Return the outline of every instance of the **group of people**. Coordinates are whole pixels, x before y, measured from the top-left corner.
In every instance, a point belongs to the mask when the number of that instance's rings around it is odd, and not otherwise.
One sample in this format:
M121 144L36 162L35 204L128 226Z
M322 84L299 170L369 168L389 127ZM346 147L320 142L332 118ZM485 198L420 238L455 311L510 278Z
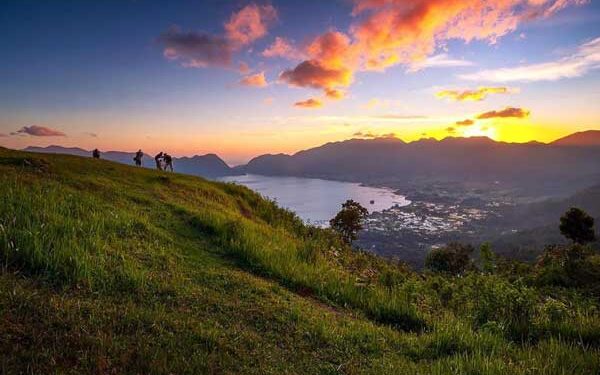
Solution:
M169 170L172 172L174 171L173 167L173 163L172 156L164 152L161 152L155 156L156 166L158 170L165 171ZM136 153L133 159L136 166L141 167L142 165L142 161L144 154L140 148ZM94 159L100 159L100 152L97 148L92 151L92 155Z
M172 156L166 153L162 152L161 152L155 156L156 166L158 170L163 170L165 171L170 170L172 173L173 171Z

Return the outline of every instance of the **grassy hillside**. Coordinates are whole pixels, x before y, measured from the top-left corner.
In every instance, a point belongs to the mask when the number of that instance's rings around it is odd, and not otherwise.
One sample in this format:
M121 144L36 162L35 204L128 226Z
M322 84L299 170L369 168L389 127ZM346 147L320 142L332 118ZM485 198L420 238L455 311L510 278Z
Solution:
M401 265L387 263L379 258L346 248L330 232L304 226L298 218L243 187L72 156L34 154L0 149L0 373L196 374L200 373L255 374L454 374L588 374L600 372L600 319L597 299L577 289L537 286L522 271L509 276L475 272L459 277L413 273Z

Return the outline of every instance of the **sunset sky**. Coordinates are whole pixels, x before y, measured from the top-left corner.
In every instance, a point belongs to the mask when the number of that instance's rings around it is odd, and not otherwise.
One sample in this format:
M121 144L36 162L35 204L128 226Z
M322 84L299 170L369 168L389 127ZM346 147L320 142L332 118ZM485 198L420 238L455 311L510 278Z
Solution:
M130 151L140 148L149 153L165 150L177 156L215 152L233 165L263 153L291 153L328 142L347 139L395 136L407 141L427 137L470 136L485 135L497 140L515 142L550 141L576 131L600 128L600 3L595 0L445 0L231 1L125 1L2 1L0 9L0 145L13 148L49 144Z

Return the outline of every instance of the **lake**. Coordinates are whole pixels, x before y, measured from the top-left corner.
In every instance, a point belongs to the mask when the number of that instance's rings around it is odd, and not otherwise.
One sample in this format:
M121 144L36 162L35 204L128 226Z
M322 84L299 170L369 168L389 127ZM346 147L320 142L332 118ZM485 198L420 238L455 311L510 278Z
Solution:
M357 201L371 212L384 210L395 205L405 206L411 203L404 196L395 194L392 189L364 186L358 183L343 182L311 178L289 177L275 177L249 174L249 175L222 177L219 181L239 183L265 196L274 200L282 207L288 208L296 213L305 221L317 225L327 225L329 220L341 209L341 204L350 198Z

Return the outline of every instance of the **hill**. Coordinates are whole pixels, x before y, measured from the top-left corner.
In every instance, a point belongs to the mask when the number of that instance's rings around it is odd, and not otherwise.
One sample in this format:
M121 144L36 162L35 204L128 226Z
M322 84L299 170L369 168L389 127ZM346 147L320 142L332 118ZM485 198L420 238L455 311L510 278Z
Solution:
M327 144L290 155L264 155L251 160L242 170L248 173L268 175L287 175L313 177L371 183L390 181L414 181L418 180L494 182L530 187L534 189L548 189L550 185L558 184L550 187L560 192L569 191L571 187L582 188L600 182L600 147L562 147L554 144L528 143L523 144L496 142L486 137L460 138L449 137L440 141L425 139L409 143L393 138L369 139L355 139ZM539 183L552 180L553 184ZM579 140L587 137L578 135Z
M552 145L561 146L583 146L587 147L592 146L600 147L600 130L591 130L587 131L575 133L552 142Z
M344 246L330 231L306 226L294 215L241 186L207 181L196 177L136 168L108 161L80 157L0 150L0 361L3 373L198 374L209 373L262 374L399 374L445 374L468 373L493 374L587 374L600 372L600 321L598 301L582 290L536 284L535 269L520 266L526 275L472 272L456 277L440 274L417 274L402 266Z
M184 173L199 176L211 178L240 174L230 167L220 158L214 154L201 155L197 155L193 157L172 158L176 171ZM46 147L28 147L23 151L73 155L79 156L90 157L93 152L79 148L69 148L55 145ZM129 165L134 165L134 160L135 152L109 151L103 151L100 158ZM154 157L144 153L143 165L148 168L155 168Z

